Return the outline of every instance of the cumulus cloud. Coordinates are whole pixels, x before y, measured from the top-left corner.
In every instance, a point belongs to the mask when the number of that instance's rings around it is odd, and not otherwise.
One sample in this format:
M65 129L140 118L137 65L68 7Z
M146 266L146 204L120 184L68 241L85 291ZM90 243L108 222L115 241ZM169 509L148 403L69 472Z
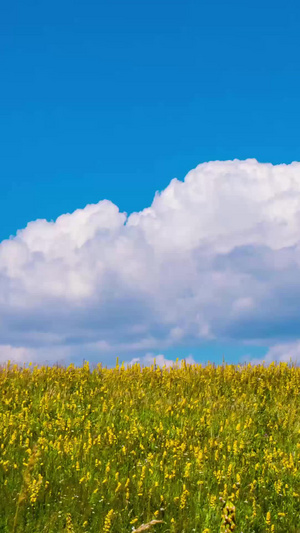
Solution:
M273 362L280 364L281 362L294 364L298 366L300 362L300 339L294 342L280 343L273 346L267 351L266 355L262 358L251 358L251 356L244 356L243 361L249 363L252 365L264 364L262 365L267 366Z
M172 367L176 365L176 360L166 358L163 354L156 355L149 353L144 356L131 359L129 362L125 361L123 366L132 366L138 362L141 366L152 366L154 363L161 368L165 366L168 368ZM189 356L183 359L178 360L178 365L180 368L183 361L188 365L192 365L197 363L196 362L191 354Z
M114 362L117 355L128 360L141 357L150 350L164 351L172 347L197 346L206 340L253 342L270 346L297 341L299 327L300 275L300 163L277 165L259 163L253 159L203 163L188 173L183 182L173 179L165 190L156 193L151 206L129 216L107 199L63 215L55 221L38 220L31 222L15 236L0 243L0 317L1 361L11 349L18 361L33 354L36 360L50 359L51 355L68 360L97 359L109 364Z
M26 365L30 363L37 364L64 364L70 355L70 348L62 346L56 347L42 347L38 349L33 348L19 347L8 345L0 345L0 365L6 364L8 363L21 365L25 364Z

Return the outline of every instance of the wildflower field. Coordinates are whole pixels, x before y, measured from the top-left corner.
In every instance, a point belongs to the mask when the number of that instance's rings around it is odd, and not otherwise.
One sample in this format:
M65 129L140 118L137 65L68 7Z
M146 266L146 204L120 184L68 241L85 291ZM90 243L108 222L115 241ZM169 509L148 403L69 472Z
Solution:
M215 533L234 531L238 533L300 533L300 368L286 363L252 366L176 365L171 368L141 367L137 364L128 369L117 364L114 369L106 369L99 365L92 371L86 363L81 367L19 367L8 364L0 368L0 533L73 532L121 533L146 530L142 525L157 533Z

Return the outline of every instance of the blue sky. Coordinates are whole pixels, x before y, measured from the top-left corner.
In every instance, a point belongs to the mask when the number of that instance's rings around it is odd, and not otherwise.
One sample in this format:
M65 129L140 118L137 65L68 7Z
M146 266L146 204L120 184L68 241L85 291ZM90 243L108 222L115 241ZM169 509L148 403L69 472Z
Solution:
M1 156L0 240L7 239L35 219L53 220L62 215L106 199L128 214L150 207L156 191L164 191L174 177L182 180L191 169L206 161L254 158L275 165L299 160L300 129L299 6L297 2L252 2L147 1L54 1L50 3L33 1L23 2L12 1L3 6L0 24L0 59L2 78L0 86L0 134ZM241 345L241 334L228 340L204 341L165 348L163 354L173 358L186 350L197 359L221 361L223 356L233 361L246 354L257 358L268 352L269 344L246 347ZM21 337L2 334L2 345L31 349L34 343ZM160 349L148 347L149 351L161 353ZM290 340L296 342L295 327Z

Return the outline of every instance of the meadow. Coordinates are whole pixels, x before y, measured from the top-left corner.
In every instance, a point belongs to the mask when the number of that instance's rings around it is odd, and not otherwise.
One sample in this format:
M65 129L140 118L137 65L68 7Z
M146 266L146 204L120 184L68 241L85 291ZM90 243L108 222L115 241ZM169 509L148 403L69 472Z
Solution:
M114 369L107 369L99 365L91 371L87 363L80 368L55 366L51 367L5 365L0 368L0 533L54 533L63 532L86 533L127 533L149 529L151 533L223 533L231 531L238 533L300 533L300 368L286 363L264 365L176 365L170 368L132 366L127 368L117 363Z

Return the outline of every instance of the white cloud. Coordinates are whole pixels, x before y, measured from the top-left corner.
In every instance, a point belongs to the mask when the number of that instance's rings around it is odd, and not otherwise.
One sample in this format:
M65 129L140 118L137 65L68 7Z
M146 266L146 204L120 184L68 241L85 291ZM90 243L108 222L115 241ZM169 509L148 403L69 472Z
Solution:
M285 165L260 164L255 160L204 163L188 173L183 183L174 178L165 190L155 195L152 205L139 213L120 213L117 206L106 200L61 216L54 222L39 220L30 223L14 237L0 242L0 338L3 346L10 346L18 359L27 358L28 350L40 361L51 353L60 353L63 358L89 358L114 362L117 355L129 358L141 357L146 351L163 351L171 347L197 346L203 340L227 341L231 339L246 343L257 342L272 344L295 342L299 333L300 266L300 163Z
M129 362L124 361L124 366L131 366L138 363L142 366L152 366L155 360L156 365L162 368L165 366L168 368L172 367L176 364L176 360L168 359L162 354L157 355L151 354L153 353L149 353L144 356L131 359ZM178 366L181 367L182 361L185 361L187 365L191 365L196 364L196 362L191 354L188 357L178 360Z
M63 364L70 355L70 348L62 346L60 347L44 347L37 349L33 348L19 347L8 345L0 345L0 364L6 364L9 360L11 364L19 364L19 365L31 363L36 364L57 364L55 363Z
M242 359L248 362L252 365L263 364L267 366L274 361L278 364L281 362L292 363L296 364L298 366L300 363L300 340L296 340L298 341L292 342L275 344L275 345L271 347L263 358L251 358L251 356L246 356Z

